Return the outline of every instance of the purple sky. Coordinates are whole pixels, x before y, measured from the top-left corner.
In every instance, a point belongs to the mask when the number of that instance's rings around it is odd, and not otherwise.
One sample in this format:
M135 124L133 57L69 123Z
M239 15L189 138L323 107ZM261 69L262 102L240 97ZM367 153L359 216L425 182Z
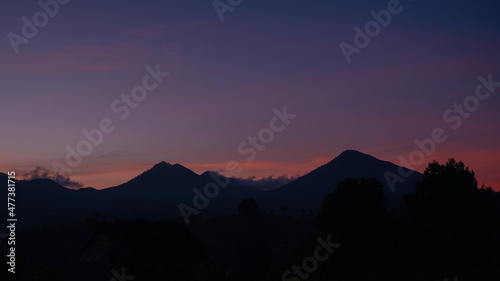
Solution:
M91 1L73 0L60 6L58 13L26 44L21 44L16 55L7 35L11 32L22 36L23 16L30 20L41 8L36 1L6 1L0 12L4 40L0 40L0 76L2 103L0 130L2 134L0 171L16 170L20 175L39 166L51 171L54 160L65 164L66 146L76 147L85 138L81 131L97 128L101 119L110 118L115 128L67 175L87 186L102 188L126 181L160 161L179 163L197 172L223 169L228 161L235 160L242 163L242 177L293 176L303 174L329 161L346 149L353 149L399 164L398 155L407 158L417 147L413 141L429 138L434 128L443 128L448 137L424 162L438 160L442 163L452 156L475 170L479 182L500 189L500 140L499 121L500 87L463 121L460 127L453 131L454 122L445 122L442 114L475 93L479 74L500 82L500 26L498 17L499 1L401 1L402 12L393 15L390 23L347 63L339 45L343 41L352 45L356 26L362 28L373 19L369 11L387 9L387 1L256 1L245 1L226 14L222 23L211 1ZM171 74L122 120L109 108L113 101L142 83L147 66L156 67ZM238 145L268 126L276 108L281 110L284 106L296 116L250 163L238 151ZM422 172L425 164L413 167Z

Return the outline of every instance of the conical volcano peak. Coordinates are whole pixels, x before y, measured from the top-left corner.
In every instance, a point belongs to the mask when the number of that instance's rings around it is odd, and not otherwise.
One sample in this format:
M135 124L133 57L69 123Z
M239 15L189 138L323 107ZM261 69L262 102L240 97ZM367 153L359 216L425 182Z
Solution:
M158 163L153 166L152 168L159 167L157 168L163 167L167 167L172 166L171 164L164 161L162 161Z
M366 156L373 157L369 155L356 150L346 150L342 152L338 157L357 157Z
M378 159L368 154L366 154L356 150L345 150L339 155L330 162L360 162L378 160Z
M167 162L163 161L161 161L153 166L153 167L146 171L141 175L143 175L147 174L148 175L163 175L178 174L193 173L192 171L185 167L177 163L173 165Z

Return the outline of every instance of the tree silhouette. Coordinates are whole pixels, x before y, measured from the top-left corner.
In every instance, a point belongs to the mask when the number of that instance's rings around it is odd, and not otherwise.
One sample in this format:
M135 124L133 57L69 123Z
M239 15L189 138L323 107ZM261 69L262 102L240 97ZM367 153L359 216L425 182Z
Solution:
M465 195L477 192L477 186L478 186L474 171L465 166L463 162L457 162L452 158L442 165L435 161L434 161L428 165L424 172L424 177L421 182L417 183L416 188L416 195L421 196L429 195L440 196L447 196L456 194Z
M336 232L340 234L344 229L348 229L364 223L369 224L376 223L375 219L386 213L385 200L382 184L376 179L361 179L358 183L358 180L351 178L347 178L343 181L339 182L336 189L332 192L326 195L316 220L316 227L325 234Z
M381 269L385 264L390 263L389 258L384 256L390 253L390 243L392 242L388 233L393 227L389 225L389 214L384 203L385 199L382 184L375 178L358 180L351 178L347 178L338 184L334 191L326 195L316 219L316 228L326 235L331 234L335 241L339 241L342 245L342 249L334 256L339 259L335 264L351 271L361 271L366 270L373 271ZM342 257L340 253L344 253Z
M242 200L240 204L238 206L238 214L241 216L247 216L245 217L254 216L260 214L260 210L259 207L254 198L248 198L243 200Z
M491 233L491 222L483 198L477 187L477 181L474 172L464 165L464 163L450 159L443 165L435 161L429 164L424 173L424 177L416 186L415 194L405 195L404 202L407 208L408 217L415 231L415 239L412 244L415 245L415 252L419 253L420 257L416 256L417 259L436 268L447 268L452 269L459 267L479 268L490 262L493 254L491 250ZM427 255L430 251L433 255ZM482 255L477 255L478 251Z
M287 211L287 207L284 205L282 205L280 209L281 212L283 216L285 216Z

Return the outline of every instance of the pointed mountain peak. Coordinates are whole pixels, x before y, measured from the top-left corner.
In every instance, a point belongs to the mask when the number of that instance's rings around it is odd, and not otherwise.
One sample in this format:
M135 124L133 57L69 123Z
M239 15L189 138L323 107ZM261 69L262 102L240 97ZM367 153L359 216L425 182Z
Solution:
M142 175L147 174L165 174L178 173L182 173L187 171L192 172L189 169L177 163L172 165L173 164L171 164L167 162L163 161L156 164L151 168L144 172Z
M189 186L198 184L199 179L199 175L187 168L179 164L173 164L163 161L156 164L152 167L124 184L109 188L122 188L130 190L143 190L148 187L151 190L160 190L162 189L187 185Z
M356 150L346 150L342 152L338 157L362 157L364 156L373 157L369 155Z
M164 161L162 161L154 165L151 169L158 168L163 168L172 166L171 164Z
M175 178L186 177L199 176L189 169L177 163L173 165L167 162L163 161L156 164L130 181L158 181L162 179L169 178Z
M360 154L364 154L362 153L361 152L356 150L349 149L344 151L339 155L347 155Z
M345 150L339 155L330 162L332 162L337 161L335 162L342 161L354 162L361 161L378 160L378 159L368 154L363 153L356 150Z
M187 169L187 168L177 163L173 164L167 163L169 162L161 161L153 166L150 170L153 169L161 169L176 168L180 168Z
M368 154L363 153L355 150L346 150L341 153L335 158L326 164L319 167L307 174L290 183L279 188L278 191L284 194L288 192L297 198L304 196L310 196L307 194L322 194L322 196L335 189L338 183L348 177L359 179L377 178L384 186L384 191L386 195L392 197L401 196L406 193L414 193L415 183L420 179L422 175L416 171L410 176L405 178L405 181L397 186L394 192L386 178L386 171L395 175L399 174L399 166L387 161L381 160Z

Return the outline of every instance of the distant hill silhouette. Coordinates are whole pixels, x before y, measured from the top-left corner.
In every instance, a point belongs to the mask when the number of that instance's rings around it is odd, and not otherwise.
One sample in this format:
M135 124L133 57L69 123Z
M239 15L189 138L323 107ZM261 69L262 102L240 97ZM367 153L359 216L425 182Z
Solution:
M160 162L138 176L123 184L100 190L89 188L74 190L65 188L50 179L39 179L17 182L17 204L18 216L22 217L21 227L35 225L42 225L48 222L61 222L84 218L96 212L102 213L111 217L127 217L131 218L146 217L154 219L180 218L178 206L181 203L192 205L194 187L203 192L204 185L214 180L209 171L200 175L179 164ZM387 170L397 174L398 166L389 162L379 160L369 155L353 150L349 150L342 153L330 162L295 180L279 188L268 191L252 188L238 183L233 178L227 187L221 190L218 196L210 200L209 206L201 212L203 217L220 214L235 214L239 203L246 198L255 198L262 209L279 213L282 205L286 205L288 214L295 216L303 209L317 211L325 195L336 187L337 183L347 177L358 178L376 178L383 183L388 207L393 208L398 206L402 195L406 193L413 193L415 183L423 176L417 171L403 183L398 186L393 194L386 185L383 175ZM7 175L3 174L0 176L6 179Z
M184 192L185 190L179 188L183 186L197 186L203 183L202 182L199 175L185 167L179 164L172 165L163 161L162 161L133 179L123 184L105 189L106 192L112 192L118 190L122 192L129 192L134 193L139 191L143 193L150 192L158 192L160 195L164 193L169 194L177 192Z
M372 156L353 150L346 150L331 161L292 182L270 192L276 200L273 204L279 206L286 205L290 214L294 215L303 208L309 208L309 206L316 206L313 210L318 209L325 195L334 190L339 181L343 180L348 177L359 179L377 178L384 186L384 193L387 198L387 204L389 208L398 207L403 194L414 193L415 189L415 183L421 179L423 175L416 171L402 183L397 184L394 192L391 191L384 177L384 173L388 171L398 175L398 166L390 162L380 160Z
M124 184L104 190L87 189L75 190L66 189L49 180L18 181L19 223L44 224L34 228L16 228L17 280L86 280L132 279L116 277L118 272L144 280L180 280L191 281L230 280L282 280L288 274L288 280L451 280L450 276L463 276L463 280L499 280L500 247L497 241L500 234L500 196L490 188L479 189L474 172L462 163L451 159L445 164L429 163L413 194L404 194L402 208L390 211L387 200L388 188L376 178L366 178L373 174L380 178L386 168L393 170L396 166L356 151L346 151L333 160L292 183L271 192L238 186L235 179L202 212L202 217L191 218L192 223L186 226L183 220L156 220L161 216L179 217L176 200L190 202L192 184L204 184L213 180L213 174L205 173L199 175L182 166L162 162ZM298 275L286 273L295 268L306 268L306 261L315 258L318 266L307 278L290 278ZM72 223L50 225L49 219L61 222L73 219ZM7 280L10 273L0 271L0 280ZM0 251L7 252L9 244L0 243ZM321 202L319 212L314 202L318 196ZM389 198L397 199L401 195L390 192ZM346 174L366 179L343 178ZM133 216L147 216L139 219L128 219ZM249 194L256 196L236 200ZM335 186L330 184L337 179L341 179ZM321 200L321 192L329 191ZM227 214L214 216L217 212Z

